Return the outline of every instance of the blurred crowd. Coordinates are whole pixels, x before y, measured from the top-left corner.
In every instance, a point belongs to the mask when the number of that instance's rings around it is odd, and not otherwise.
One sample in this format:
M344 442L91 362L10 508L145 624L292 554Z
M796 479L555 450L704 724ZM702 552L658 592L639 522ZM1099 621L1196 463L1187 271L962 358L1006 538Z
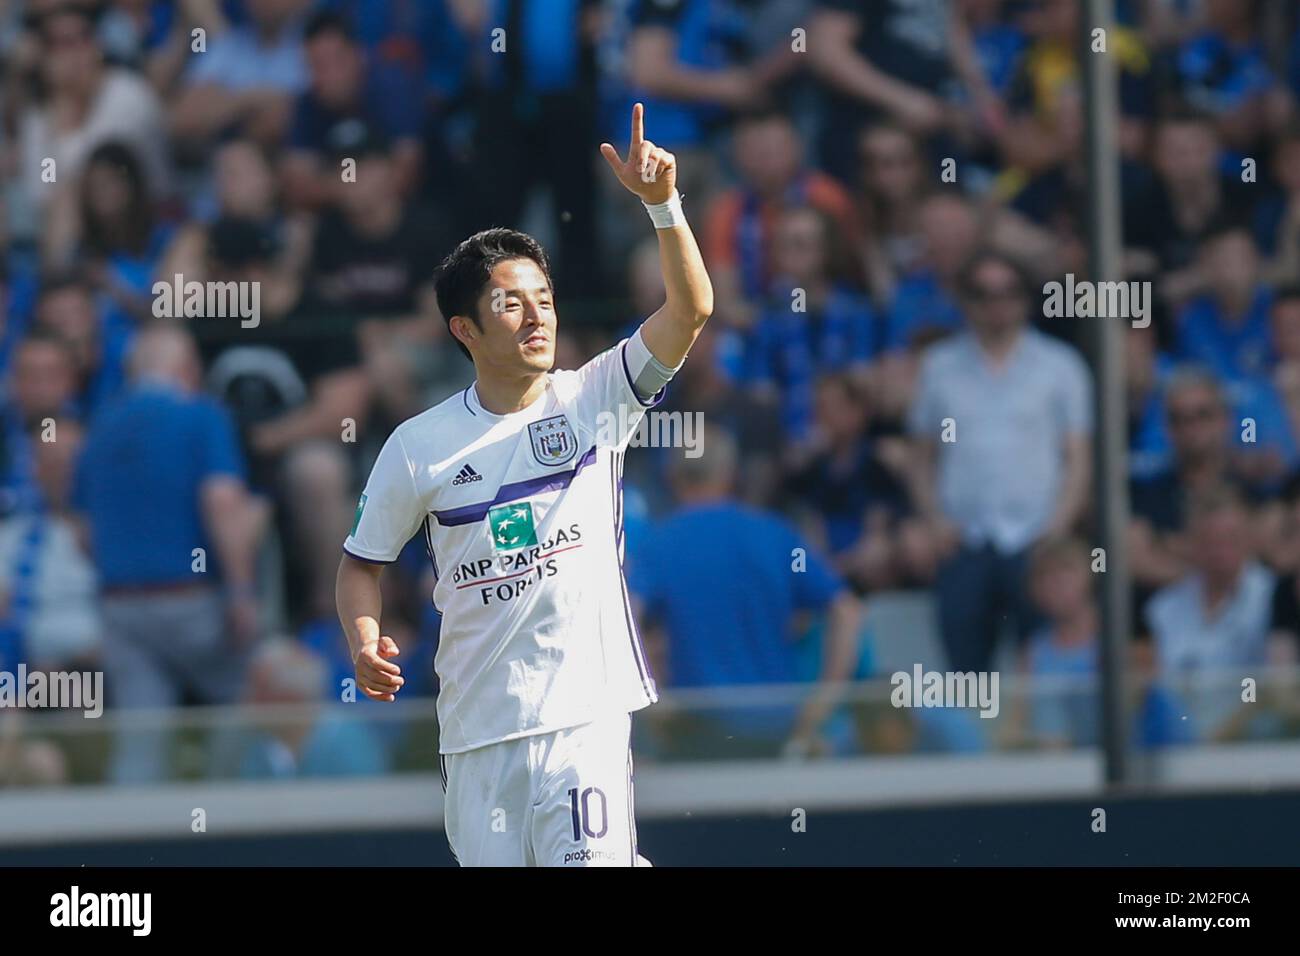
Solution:
M558 366L576 367L663 302L655 239L641 209L602 169L597 144L624 145L631 103L645 103L647 136L679 156L681 192L716 286L716 313L660 410L704 415L705 455L648 447L628 457L628 574L666 689L872 677L871 597L903 589L929 590L948 667L982 671L1006 661L1033 678L1088 676L1098 667L1093 430L1089 319L1044 319L1043 283L1087 272L1080 0L13 0L0 3L0 668L104 669L114 709L330 700L352 672L332 602L335 567L369 463L395 424L467 386L473 370L452 344L431 292L436 265L461 237L492 224L525 228L549 248L561 315ZM1187 699L1162 690L1212 672L1294 664L1300 637L1300 18L1290 4L1234 0L1118 0L1120 22L1103 40L1118 71L1125 278L1152 284L1152 323L1125 331L1131 477L1137 739L1153 744L1296 730L1294 698L1269 698L1249 721L1214 695L1187 721ZM382 770L384 747L325 717L276 726L236 762L251 776ZM433 693L438 624L428 560L417 540L385 577L385 627L403 650L407 698ZM1032 705L1012 723L1012 743L1095 743L1095 705ZM116 780L157 779L169 760L162 736L136 732L112 756ZM855 732L879 749L974 746L958 732L880 724ZM777 731L754 714L721 734L834 749L812 726ZM258 291L252 314L189 299L187 282ZM57 779L59 759L33 750L33 775ZM856 632L850 598L866 598L866 639Z

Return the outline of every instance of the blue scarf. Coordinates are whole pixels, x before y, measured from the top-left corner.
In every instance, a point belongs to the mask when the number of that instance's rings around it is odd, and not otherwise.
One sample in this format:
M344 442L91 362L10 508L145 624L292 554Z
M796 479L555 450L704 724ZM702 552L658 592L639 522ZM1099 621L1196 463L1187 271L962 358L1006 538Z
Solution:
M14 557L8 605L0 622L0 667L10 671L18 664L26 661L26 638L31 616L36 604L36 588L41 554L48 530L48 517L42 507L28 513L29 521Z

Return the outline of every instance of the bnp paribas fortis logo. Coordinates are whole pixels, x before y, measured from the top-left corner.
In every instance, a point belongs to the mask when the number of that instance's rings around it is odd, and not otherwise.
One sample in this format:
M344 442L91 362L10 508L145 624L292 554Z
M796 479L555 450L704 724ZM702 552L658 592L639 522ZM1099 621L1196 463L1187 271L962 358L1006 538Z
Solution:
M533 511L530 502L520 502L491 508L488 513L488 520L494 547L498 551L509 551L538 544L537 539Z

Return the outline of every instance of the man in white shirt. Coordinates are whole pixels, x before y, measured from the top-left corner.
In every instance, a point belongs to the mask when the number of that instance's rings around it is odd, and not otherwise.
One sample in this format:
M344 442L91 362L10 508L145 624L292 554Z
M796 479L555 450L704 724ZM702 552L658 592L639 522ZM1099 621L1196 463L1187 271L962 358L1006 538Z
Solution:
M1241 710L1241 677L1253 675L1266 661L1275 576L1252 555L1250 516L1239 496L1229 487L1214 487L1201 492L1189 503L1188 530L1193 569L1182 579L1156 592L1144 609L1146 623L1151 630L1160 676L1185 705L1195 731L1207 736Z
M416 532L423 535L437 579L433 599L444 615L438 654L440 745L449 843L462 865L635 865L638 861L633 820L629 714L655 701L656 691L631 614L623 574L622 458L641 417L660 397L713 310L713 291L694 237L681 212L675 157L643 137L643 107L635 105L627 161L608 143L600 149L621 183L645 204L657 231L667 300L634 334L575 371L553 371L557 318L546 254L532 238L509 229L489 229L465 240L444 262L437 281L438 303L452 334L476 367L472 386L397 427L381 451L359 503L338 574L337 603L355 660L358 684L371 699L392 701L402 685L397 645L381 631L380 571Z

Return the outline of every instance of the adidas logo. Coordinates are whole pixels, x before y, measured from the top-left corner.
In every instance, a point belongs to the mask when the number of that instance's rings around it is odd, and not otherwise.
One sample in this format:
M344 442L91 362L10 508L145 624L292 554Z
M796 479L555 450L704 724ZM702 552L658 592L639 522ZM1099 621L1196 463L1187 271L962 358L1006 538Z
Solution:
M451 483L454 486L467 484L483 480L483 476L475 471L467 462L462 468L458 474Z

